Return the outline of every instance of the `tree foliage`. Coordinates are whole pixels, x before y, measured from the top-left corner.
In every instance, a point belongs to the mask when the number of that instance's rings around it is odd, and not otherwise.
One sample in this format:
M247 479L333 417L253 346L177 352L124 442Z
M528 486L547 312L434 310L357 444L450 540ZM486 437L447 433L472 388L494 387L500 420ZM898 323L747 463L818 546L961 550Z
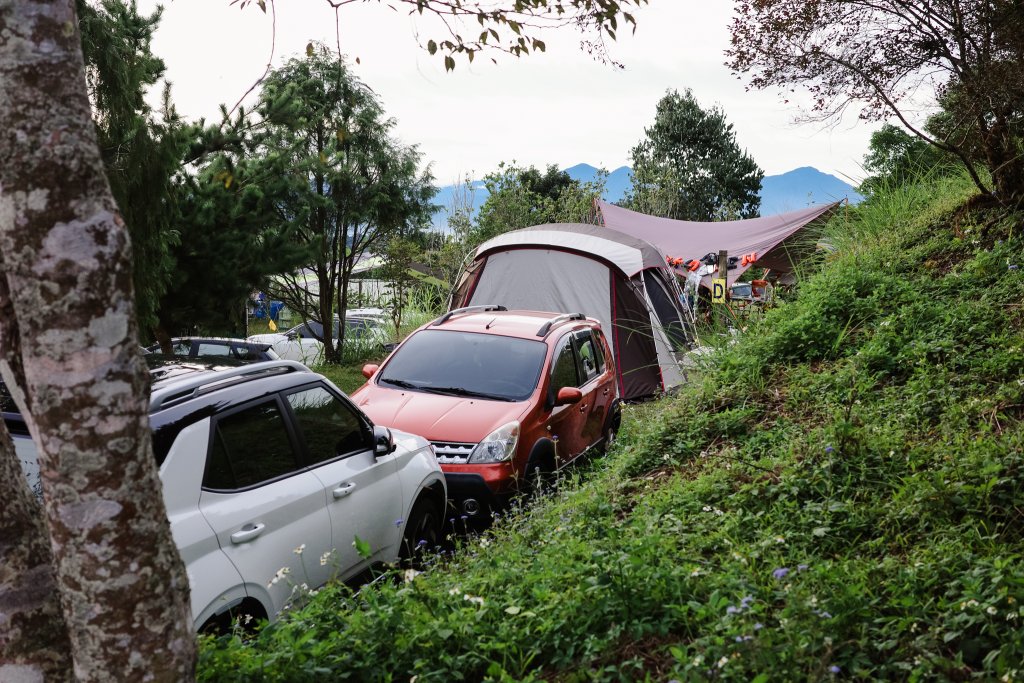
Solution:
M255 175L261 178L261 191L271 200L281 225L287 226L291 239L311 250L306 269L316 282L312 292L304 273L281 276L272 288L274 295L305 317L324 323L326 360L337 363L344 340L344 325L337 340L332 338L331 322L335 314L343 318L348 307L348 286L357 260L372 249L383 249L391 235L407 235L428 224L433 207L430 201L436 191L429 171L419 171L420 155L416 148L403 145L391 136L395 121L386 117L376 95L350 72L346 64L324 46L318 46L305 57L292 59L265 79L257 108L262 120L259 132L252 138L250 151Z
M157 323L157 309L175 267L171 251L178 239L178 221L175 176L182 171L193 132L176 114L170 102L169 88L164 89L163 110L155 113L145 100L146 91L159 83L165 71L164 62L152 53L151 42L162 13L159 8L150 15L139 14L135 1L127 4L121 0L103 0L97 4L76 0L89 93L92 103L99 145L111 190L128 227L132 242L137 313L142 329L149 330Z
M1024 158L1021 141L1024 94L1024 8L1017 0L935 0L925 3L902 0L739 0L728 62L733 71L749 74L752 87L806 88L813 97L810 115L824 121L837 120L850 106L859 106L861 118L880 121L895 116L912 134L961 159L982 192L990 193L980 169L990 172L996 197L1015 197L1024 194ZM922 106L939 104L944 116L926 129L913 115Z
M519 57L546 50L546 42L540 38L552 29L574 28L582 34L580 48L600 61L614 64L607 51L606 39L616 40L621 27L628 26L635 30L636 22L632 12L647 4L648 0L497 0L394 0L390 5L393 10L400 5L408 6L410 15L433 15L441 19L441 35L427 39L423 46L429 53L443 57L445 68L450 71L456 67L456 57L464 57L471 63L479 53L500 52ZM337 11L347 5L366 2L370 0L326 0ZM242 7L253 4L266 11L266 0L232 0Z
M755 217L759 214L760 200L759 194L763 171L738 144L733 126L727 122L724 112L716 106L708 110L702 108L688 88L683 94L671 90L658 102L654 124L645 130L646 137L632 149L633 187L622 203L633 210L669 218L700 221Z
M534 167L523 168L513 162L509 164L501 163L497 171L485 176L484 183L489 195L479 210L473 227L468 236L469 245L475 246L493 237L508 231L541 224L559 222L587 222L592 212L593 201L603 194L606 174L601 175L593 182L576 181L552 164L542 172Z
M951 170L955 165L955 159L921 139L906 132L903 128L890 124L885 124L871 135L868 154L864 157L864 168L869 174L858 189L861 193L870 194L879 189L896 187L911 183L935 173L944 173Z

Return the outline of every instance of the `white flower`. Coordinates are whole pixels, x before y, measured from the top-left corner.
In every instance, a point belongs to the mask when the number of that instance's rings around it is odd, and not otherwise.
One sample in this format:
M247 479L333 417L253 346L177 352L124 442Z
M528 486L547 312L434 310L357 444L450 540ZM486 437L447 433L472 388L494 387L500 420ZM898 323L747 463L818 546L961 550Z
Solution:
M692 662L692 666L696 667L701 665L702 664L704 660L702 655L699 655L694 658Z
M784 537L780 536L776 536L774 540L776 544L783 544L786 542Z
M727 656L723 656L717 663L717 667L720 668L724 667L729 662L729 658Z
M449 590L448 594L452 596L457 595L462 593L461 589L458 587L456 587Z
M986 611L989 615L993 615L997 614L997 610L994 606L991 606L987 607Z
M301 556L306 546L307 545L303 543L293 550L293 553Z
M329 560L332 554L332 551L326 551L320 558L320 565L325 566Z
M283 567L277 571L270 581L267 585L268 588L276 584L280 581L284 579L290 572L290 567Z
M411 568L404 571L403 576L404 582L409 583L413 581L421 572Z
M482 597L472 596L468 594L464 594L463 599L479 606L483 606L485 602Z
M713 507L706 505L702 507L702 511L707 512L711 512Z
M695 568L691 573L690 575L691 577L695 577L699 576L701 572L699 568Z

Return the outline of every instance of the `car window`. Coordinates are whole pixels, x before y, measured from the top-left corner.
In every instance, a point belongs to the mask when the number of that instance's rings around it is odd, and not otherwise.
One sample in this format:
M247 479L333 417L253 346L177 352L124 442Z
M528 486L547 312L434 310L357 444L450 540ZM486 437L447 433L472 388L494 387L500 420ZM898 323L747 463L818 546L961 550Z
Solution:
M231 347L231 356L239 360L246 361L257 361L263 359L263 354L258 350L252 347L235 345Z
M196 355L200 357L229 356L230 354L230 345L225 343L200 342L198 345L198 349Z
M594 345L594 350L596 355L598 372L599 374L603 374L606 369L606 360L604 352L603 335L599 330L592 330Z
M580 385L575 354L572 345L572 335L566 335L558 344L555 360L553 365L552 376L549 393L552 402L560 389L566 387L576 387Z
M190 354L191 346L191 340L178 340L172 344L172 349L171 351L172 355L181 356L187 356Z
M310 339L322 340L323 334L323 325L314 321L307 321L307 322L297 326L288 331L288 336Z
M381 385L470 397L491 398L496 400L519 401L529 398L538 386L548 348L543 341L461 331L425 329L410 336L381 370L376 381Z
M242 489L275 479L299 469L293 446L289 437L283 416L276 400L270 399L218 418L215 423L213 438L202 485L207 488L223 490Z
M577 332L576 339L580 362L580 371L584 384L597 377L600 373L597 359L598 355L590 331Z
M286 397L294 413L307 449L310 464L316 464L330 460L338 456L360 451L370 448L370 436L364 422L360 420L350 407L321 386L288 394Z

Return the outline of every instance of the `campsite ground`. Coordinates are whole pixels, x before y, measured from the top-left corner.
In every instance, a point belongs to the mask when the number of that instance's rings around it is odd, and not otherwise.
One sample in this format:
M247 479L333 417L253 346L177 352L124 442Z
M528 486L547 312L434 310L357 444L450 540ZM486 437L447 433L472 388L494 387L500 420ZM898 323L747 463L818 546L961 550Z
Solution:
M835 250L796 294L713 355L714 363L676 397L627 409L619 442L607 457L563 483L557 493L505 518L484 535L463 539L454 555L437 556L421 574L399 573L354 595L344 586L327 587L250 641L231 636L203 641L199 677L204 680L307 680L312 677L360 680L472 681L793 680L862 679L1016 680L1024 676L1024 534L1024 308L1024 216L999 208L964 210L971 186L958 178L878 195L829 227Z

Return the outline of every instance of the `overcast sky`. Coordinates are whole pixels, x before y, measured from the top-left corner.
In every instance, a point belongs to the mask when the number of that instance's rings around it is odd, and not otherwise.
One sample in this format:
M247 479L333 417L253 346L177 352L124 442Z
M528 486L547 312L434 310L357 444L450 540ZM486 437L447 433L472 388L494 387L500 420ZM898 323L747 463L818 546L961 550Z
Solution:
M445 73L441 59L429 56L416 41L439 36L436 25L372 0L340 9L340 49L353 60L356 74L378 93L388 114L397 119L397 133L404 143L417 144L441 186L466 175L477 179L507 160L540 167L553 163L563 168L583 162L613 170L629 163L630 150L653 120L656 102L670 89L691 88L703 106L720 105L735 128L738 141L770 176L806 165L849 180L861 178L860 164L873 126L851 119L831 127L793 123L800 112L793 103L785 104L775 91L750 91L723 65L732 5L728 0L650 0L649 6L635 12L638 30L610 44L613 57L626 66L621 70L595 62L579 50L579 34L569 29L546 35L548 52L518 59L503 57L497 65L479 56L472 66L461 59L455 72ZM233 106L262 74L272 49L271 21L254 4L243 10L225 0L169 0L152 49L166 61L174 102L184 116L217 119L219 104ZM303 51L310 39L336 45L335 14L325 0L282 0L278 1L274 66ZM138 1L144 11L156 6L153 0Z

